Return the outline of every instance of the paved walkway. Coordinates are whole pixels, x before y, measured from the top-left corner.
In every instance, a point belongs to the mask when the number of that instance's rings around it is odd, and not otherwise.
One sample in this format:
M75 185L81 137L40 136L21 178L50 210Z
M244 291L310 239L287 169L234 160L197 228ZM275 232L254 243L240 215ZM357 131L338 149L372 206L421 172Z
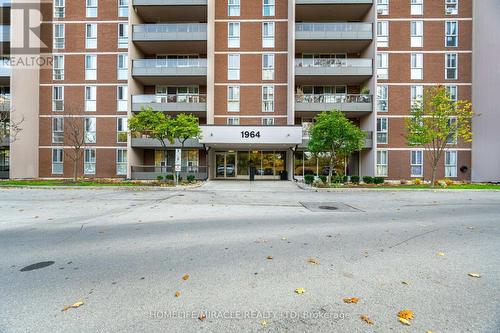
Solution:
M228 180L212 180L207 182L202 186L197 189L203 190L218 191L232 191L255 192L279 192L302 191L294 182L290 181L258 181Z

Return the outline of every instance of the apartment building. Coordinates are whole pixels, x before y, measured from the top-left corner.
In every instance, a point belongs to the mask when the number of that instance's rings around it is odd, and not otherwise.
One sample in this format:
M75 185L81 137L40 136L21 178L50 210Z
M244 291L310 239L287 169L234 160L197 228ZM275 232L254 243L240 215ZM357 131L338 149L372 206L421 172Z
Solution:
M256 169L256 179L300 178L307 174L328 173L328 157L307 152L307 129L320 111L339 109L366 133L365 148L349 157L346 169L349 175L377 175L393 180L429 177L429 164L422 149L410 147L405 143L405 121L413 103L421 98L425 87L444 84L455 98L472 100L473 76L473 0L110 0L87 0L83 1L53 0L42 6L42 34L48 42L53 64L27 73L13 70L12 81L28 85L30 75L39 80L29 87L13 88L12 102L29 120L20 138L11 145L10 177L69 177L73 173L71 132L77 127L84 133L83 156L78 166L78 175L92 177L125 177L137 179L152 179L173 171L176 150L181 143L169 144L167 152L147 133L127 133L127 118L147 107L174 117L181 112L197 116L203 132L201 139L187 140L181 158L183 175L192 174L201 179L248 179L250 166ZM437 177L471 180L472 161L470 144L451 139ZM492 104L484 103L485 112L494 113Z
M11 73L9 64L6 60L10 53L10 2L4 0L0 0L0 79L0 119L5 120L9 119L9 113L11 104L10 97L10 79ZM9 140L5 139L0 139L0 178L9 178L10 153L10 147ZM0 123L0 126L5 126L4 124Z

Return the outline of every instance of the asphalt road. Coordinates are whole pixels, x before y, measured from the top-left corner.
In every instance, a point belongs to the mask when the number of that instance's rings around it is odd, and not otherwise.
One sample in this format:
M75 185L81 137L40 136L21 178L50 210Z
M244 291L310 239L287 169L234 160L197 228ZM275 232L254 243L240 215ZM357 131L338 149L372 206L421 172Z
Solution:
M0 332L381 332L500 332L500 192L449 191L445 192L415 191L384 191L314 192L301 190L291 183L211 183L200 188L186 191L169 190L161 191L92 189L0 189ZM397 321L397 313L405 308L414 312L410 327ZM26 266L49 261L47 267L23 271ZM359 297L358 304L345 304L343 298ZM83 306L62 311L64 307L83 300ZM361 315L367 315L374 324L360 320ZM469 276L470 272L480 273L480 279ZM296 294L295 288L304 288L304 294ZM197 319L202 311L207 318Z

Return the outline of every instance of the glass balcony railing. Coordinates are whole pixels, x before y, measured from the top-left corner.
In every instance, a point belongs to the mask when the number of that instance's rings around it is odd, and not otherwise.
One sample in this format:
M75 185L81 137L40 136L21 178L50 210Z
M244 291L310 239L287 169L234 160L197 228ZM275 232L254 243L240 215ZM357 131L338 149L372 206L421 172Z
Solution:
M149 24L133 25L133 33L201 33L199 32L206 33L207 31L207 23L179 23L177 24Z
M133 60L133 68L207 68L207 59L203 58L192 58L190 59L143 59Z
M371 33L372 31L372 23L342 23L296 23L296 32L333 32L338 33L356 32L360 33L362 32Z
M161 103L206 103L207 98L206 95L194 94L189 94L185 95L136 95L132 96L132 103L148 104Z
M372 60L363 58L304 58L300 58L295 60L296 67L320 67L325 68L334 67L372 67Z
M347 103L372 103L372 95L364 94L295 94L295 102L298 103L330 103L334 104Z

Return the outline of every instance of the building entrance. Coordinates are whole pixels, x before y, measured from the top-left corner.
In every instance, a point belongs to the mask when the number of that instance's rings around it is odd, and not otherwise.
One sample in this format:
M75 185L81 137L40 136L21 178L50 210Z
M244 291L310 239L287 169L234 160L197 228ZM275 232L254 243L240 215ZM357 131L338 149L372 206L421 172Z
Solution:
M280 180L286 172L287 158L286 151L272 151L250 150L240 150L236 151L215 152L215 179L250 179L251 170L253 170L255 176L255 180Z

